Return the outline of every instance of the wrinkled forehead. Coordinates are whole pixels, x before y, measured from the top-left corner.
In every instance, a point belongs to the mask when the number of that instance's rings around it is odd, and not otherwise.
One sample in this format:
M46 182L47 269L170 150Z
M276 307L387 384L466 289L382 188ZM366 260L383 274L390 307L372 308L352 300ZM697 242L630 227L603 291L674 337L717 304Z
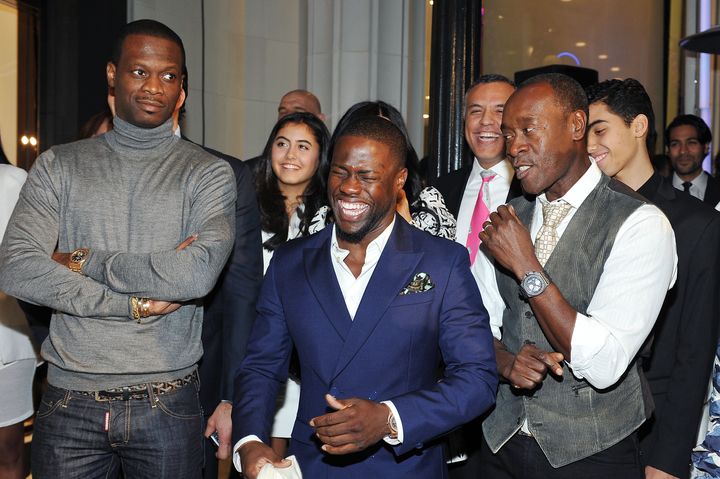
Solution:
M530 121L540 121L562 113L552 88L546 84L534 84L526 87L522 87L514 92L506 102L503 114L502 125L510 127Z
M309 112L317 115L319 112L315 103L310 95L297 92L285 95L281 100L279 108L283 108L291 112Z

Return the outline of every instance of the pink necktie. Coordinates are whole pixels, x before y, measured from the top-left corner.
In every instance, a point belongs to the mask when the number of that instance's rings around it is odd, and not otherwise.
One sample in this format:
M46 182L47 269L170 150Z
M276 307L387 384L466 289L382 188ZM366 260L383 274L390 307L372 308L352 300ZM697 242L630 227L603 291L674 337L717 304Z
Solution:
M467 238L466 244L470 257L470 263L473 265L481 242L478 236L483 229L483 225L489 217L490 212L484 201L484 193L485 184L490 182L496 175L491 170L486 170L481 173L483 182L480 188L471 220L470 227L470 231Z

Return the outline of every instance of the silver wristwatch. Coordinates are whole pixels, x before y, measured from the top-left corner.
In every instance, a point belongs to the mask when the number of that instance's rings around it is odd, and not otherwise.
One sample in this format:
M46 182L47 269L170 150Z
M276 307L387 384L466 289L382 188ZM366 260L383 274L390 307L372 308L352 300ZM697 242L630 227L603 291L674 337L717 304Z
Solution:
M525 274L525 275L520 283L521 290L526 298L531 298L542 294L550 284L551 280L545 271L535 272L537 271L532 271Z

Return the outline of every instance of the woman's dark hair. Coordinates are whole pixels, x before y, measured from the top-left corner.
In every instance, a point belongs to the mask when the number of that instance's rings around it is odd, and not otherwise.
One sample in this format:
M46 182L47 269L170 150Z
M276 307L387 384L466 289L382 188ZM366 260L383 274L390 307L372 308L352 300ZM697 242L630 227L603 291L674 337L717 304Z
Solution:
M409 136L406 125L400 112L393 106L383 101L364 101L355 104L348 109L342 117L336 127L332 136L331 145L335 144L338 138L343 135L344 131L351 122L356 119L363 116L379 116L387 119L400 131L405 139L406 145L405 166L408 172L407 179L404 186L405 193L409 204L413 203L424 186L421 177L418 155L412 145Z
M326 181L328 165L329 140L330 136L325 124L313 114L303 112L288 115L280 119L273 128L266 143L256 177L256 188L263 230L274 235L262 244L268 250L273 251L287 240L289 221L285 206L285 197L280 191L278 184L278 179L272 168L272 148L276 137L281 129L288 125L299 124L306 125L312 132L318 147L318 167L302 195L303 211L298 211L300 222L300 233L304 236L308 234L311 220L318 210L327 203Z
M101 126L106 122L108 122L108 130L113 129L113 115L108 106L106 108L90 117L82 126L79 132L79 139L85 139L93 137Z
M0 164L10 164L10 162L6 155L5 154L2 146L2 142L0 138Z

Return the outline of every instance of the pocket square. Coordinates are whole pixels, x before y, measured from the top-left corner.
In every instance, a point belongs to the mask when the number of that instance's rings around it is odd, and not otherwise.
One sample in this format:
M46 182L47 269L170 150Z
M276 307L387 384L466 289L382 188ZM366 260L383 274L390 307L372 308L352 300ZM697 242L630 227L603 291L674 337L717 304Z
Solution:
M421 293L432 289L436 286L432 282L430 276L426 273L422 272L416 274L413 278L401 291L398 295L404 295L417 293Z

